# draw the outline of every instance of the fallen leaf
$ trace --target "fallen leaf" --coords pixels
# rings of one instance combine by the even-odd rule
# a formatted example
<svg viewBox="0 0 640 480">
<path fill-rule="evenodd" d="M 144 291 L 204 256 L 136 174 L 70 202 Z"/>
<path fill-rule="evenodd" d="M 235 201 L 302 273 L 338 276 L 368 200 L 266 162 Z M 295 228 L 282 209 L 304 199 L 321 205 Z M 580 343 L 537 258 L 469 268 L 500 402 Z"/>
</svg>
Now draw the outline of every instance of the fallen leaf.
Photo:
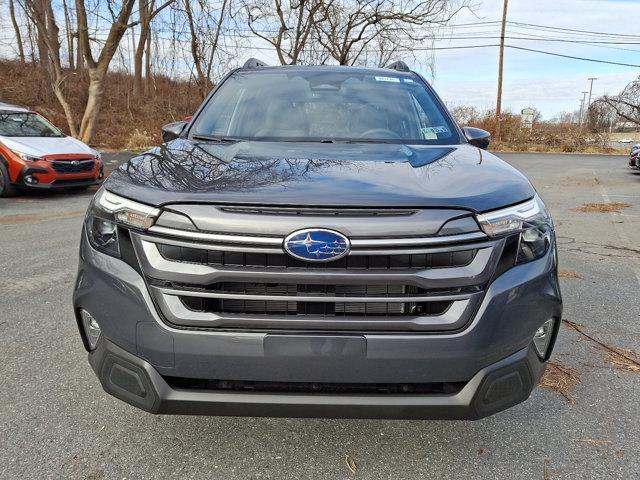
<svg viewBox="0 0 640 480">
<path fill-rule="evenodd" d="M 356 473 L 358 467 L 354 460 L 347 454 L 345 454 L 345 462 L 350 471 L 354 474 Z"/>
</svg>

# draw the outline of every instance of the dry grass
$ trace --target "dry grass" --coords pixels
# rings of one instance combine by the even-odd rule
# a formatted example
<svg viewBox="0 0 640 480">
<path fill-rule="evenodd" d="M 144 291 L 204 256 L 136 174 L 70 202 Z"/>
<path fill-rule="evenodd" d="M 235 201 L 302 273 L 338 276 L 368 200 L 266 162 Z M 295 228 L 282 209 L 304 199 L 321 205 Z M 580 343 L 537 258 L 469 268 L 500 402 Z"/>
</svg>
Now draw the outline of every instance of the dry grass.
<svg viewBox="0 0 640 480">
<path fill-rule="evenodd" d="M 611 364 L 615 368 L 635 373 L 640 373 L 640 359 L 635 351 L 629 349 L 625 349 L 609 345 L 598 339 L 586 332 L 583 326 L 570 320 L 563 319 L 562 323 L 577 332 L 585 338 L 593 343 L 606 353 L 605 360 Z"/>
<path fill-rule="evenodd" d="M 496 120 L 493 112 L 478 112 L 473 109 L 463 108 L 462 111 L 466 113 L 465 118 L 461 119 L 464 124 L 484 129 L 493 134 L 494 140 L 491 145 L 491 150 L 504 151 L 547 152 L 571 153 L 575 152 L 586 153 L 622 153 L 617 149 L 611 148 L 608 143 L 608 135 L 588 132 L 585 128 L 572 123 L 559 123 L 537 122 L 532 129 L 522 129 L 520 116 L 509 113 L 503 113 L 503 120 L 500 139 L 495 138 L 496 126 Z M 455 117 L 457 111 L 454 107 L 453 112 Z"/>
<path fill-rule="evenodd" d="M 126 149 L 134 152 L 141 151 L 145 150 L 157 143 L 155 137 L 151 135 L 146 131 L 140 131 L 139 129 L 135 129 L 130 135 L 127 141 L 126 145 Z"/>
<path fill-rule="evenodd" d="M 581 206 L 575 210 L 582 213 L 621 213 L 620 210 L 625 208 L 629 208 L 632 206 L 628 203 L 614 202 L 608 203 L 586 203 Z"/>
<path fill-rule="evenodd" d="M 561 278 L 573 278 L 577 279 L 581 277 L 574 271 L 570 270 L 569 270 L 560 270 L 557 275 Z"/>
<path fill-rule="evenodd" d="M 545 372 L 540 381 L 540 386 L 554 391 L 561 395 L 571 404 L 575 404 L 575 400 L 571 394 L 576 385 L 580 383 L 580 377 L 578 371 L 572 367 L 556 362 L 550 361 L 547 365 Z"/>
<path fill-rule="evenodd" d="M 630 349 L 624 349 L 612 347 L 609 347 L 605 357 L 606 361 L 616 368 L 619 369 L 635 373 L 640 373 L 640 360 L 636 352 Z"/>
<path fill-rule="evenodd" d="M 192 83 L 174 81 L 162 76 L 154 76 L 152 90 L 148 96 L 132 97 L 132 76 L 123 73 L 111 72 L 108 76 L 107 86 L 93 144 L 99 148 L 126 149 L 130 143 L 140 148 L 161 143 L 160 129 L 164 124 L 182 119 L 193 113 L 202 100 L 198 91 Z M 51 90 L 49 82 L 45 74 L 38 66 L 30 64 L 23 65 L 18 62 L 0 61 L 0 96 L 2 101 L 28 106 L 42 114 L 63 130 L 68 133 L 67 121 L 60 106 Z M 87 76 L 69 72 L 64 88 L 78 124 L 86 101 Z"/>
</svg>

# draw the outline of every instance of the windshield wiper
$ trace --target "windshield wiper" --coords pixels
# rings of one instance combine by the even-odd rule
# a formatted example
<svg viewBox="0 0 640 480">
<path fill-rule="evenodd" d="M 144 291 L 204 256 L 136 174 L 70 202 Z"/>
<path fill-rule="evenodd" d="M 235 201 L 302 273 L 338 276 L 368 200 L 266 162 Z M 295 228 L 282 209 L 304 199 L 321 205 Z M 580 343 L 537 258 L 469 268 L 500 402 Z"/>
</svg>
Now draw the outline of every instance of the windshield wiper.
<svg viewBox="0 0 640 480">
<path fill-rule="evenodd" d="M 361 138 L 359 139 L 353 139 L 345 140 L 344 143 L 354 144 L 359 143 L 365 143 L 372 144 L 370 143 L 388 144 L 405 143 L 400 139 L 389 140 L 383 139 L 373 139 Z"/>
<path fill-rule="evenodd" d="M 218 136 L 210 135 L 196 134 L 191 137 L 197 140 L 202 140 L 215 142 L 222 143 L 230 143 L 244 141 L 243 139 L 231 137 Z"/>
</svg>

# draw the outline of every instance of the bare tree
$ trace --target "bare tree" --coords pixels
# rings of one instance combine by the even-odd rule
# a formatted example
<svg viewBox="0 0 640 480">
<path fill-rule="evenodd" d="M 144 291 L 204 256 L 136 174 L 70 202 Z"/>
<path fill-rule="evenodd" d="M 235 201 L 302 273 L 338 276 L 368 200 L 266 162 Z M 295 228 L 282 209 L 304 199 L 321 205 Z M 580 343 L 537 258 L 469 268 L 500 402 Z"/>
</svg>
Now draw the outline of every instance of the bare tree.
<svg viewBox="0 0 640 480">
<path fill-rule="evenodd" d="M 618 119 L 618 115 L 613 107 L 606 102 L 597 99 L 591 103 L 587 111 L 586 120 L 587 118 L 587 125 L 592 132 L 605 132 L 613 128 L 613 126 Z"/>
<path fill-rule="evenodd" d="M 14 30 L 18 52 L 19 59 L 23 64 L 25 61 L 25 57 L 23 44 L 21 32 L 17 21 L 14 3 L 14 0 L 9 0 L 9 11 L 11 20 Z"/>
<path fill-rule="evenodd" d="M 603 103 L 607 105 L 622 119 L 640 126 L 640 76 L 636 80 L 628 84 L 618 95 L 614 96 L 606 95 L 596 100 L 594 103 Z"/>
<path fill-rule="evenodd" d="M 253 34 L 271 44 L 275 49 L 280 64 L 296 64 L 314 57 L 318 52 L 312 48 L 313 35 L 318 25 L 327 20 L 329 9 L 335 0 L 243 0 L 242 7 L 246 13 L 248 27 Z"/>
<path fill-rule="evenodd" d="M 67 5 L 66 0 L 63 0 L 63 6 L 65 22 L 65 35 L 67 42 L 67 46 L 68 60 L 69 68 L 73 70 L 75 69 L 74 48 L 74 38 L 73 31 L 71 25 L 71 20 L 69 10 Z"/>
<path fill-rule="evenodd" d="M 363 63 L 362 59 L 378 40 L 377 49 L 384 48 L 379 58 L 384 58 L 385 51 L 410 53 L 414 45 L 433 37 L 434 29 L 444 26 L 462 9 L 469 7 L 466 0 L 455 1 L 451 0 L 337 0 L 326 6 L 327 20 L 316 25 L 319 41 L 340 65 L 351 65 Z"/>
<path fill-rule="evenodd" d="M 229 0 L 222 0 L 217 10 L 205 0 L 183 0 L 184 13 L 186 17 L 189 34 L 190 53 L 193 61 L 196 77 L 196 82 L 200 90 L 200 94 L 204 98 L 210 90 L 213 84 L 213 67 L 215 57 L 218 53 L 225 20 L 229 13 Z"/>
<path fill-rule="evenodd" d="M 151 22 L 160 12 L 173 3 L 176 0 L 168 0 L 161 4 L 159 7 L 155 8 L 155 0 L 139 0 L 139 19 L 129 24 L 129 29 L 139 25 L 140 27 L 140 32 L 135 50 L 134 59 L 134 72 L 133 95 L 136 96 L 141 94 L 143 89 L 142 75 L 143 65 L 143 58 L 146 53 L 145 72 L 145 77 L 147 81 L 145 87 L 145 93 L 149 94 L 149 89 L 151 73 L 151 66 L 150 51 L 152 31 L 151 26 Z"/>
<path fill-rule="evenodd" d="M 51 0 L 26 0 L 25 5 L 25 10 L 36 28 L 40 55 L 47 55 L 44 57 L 39 57 L 40 63 L 44 65 L 47 73 L 54 93 L 63 110 L 72 136 L 78 136 L 76 124 L 71 107 L 65 95 L 63 85 L 67 77 L 62 67 L 60 53 L 59 31 L 53 10 Z"/>
<path fill-rule="evenodd" d="M 88 97 L 78 134 L 80 139 L 86 143 L 90 142 L 95 132 L 95 128 L 106 86 L 106 76 L 112 59 L 127 29 L 135 0 L 122 0 L 119 11 L 114 12 L 114 19 L 96 59 L 93 54 L 90 42 L 88 18 L 84 0 L 75 0 L 78 28 L 78 39 L 89 74 Z M 109 9 L 113 11 L 113 4 L 109 3 Z"/>
</svg>

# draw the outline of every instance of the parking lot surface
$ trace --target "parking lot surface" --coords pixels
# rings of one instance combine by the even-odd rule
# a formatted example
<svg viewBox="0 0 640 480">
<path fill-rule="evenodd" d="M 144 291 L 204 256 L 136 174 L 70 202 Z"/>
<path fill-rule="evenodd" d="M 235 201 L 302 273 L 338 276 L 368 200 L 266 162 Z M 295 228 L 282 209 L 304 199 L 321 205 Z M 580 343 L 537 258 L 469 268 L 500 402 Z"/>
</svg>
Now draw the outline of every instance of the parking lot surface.
<svg viewBox="0 0 640 480">
<path fill-rule="evenodd" d="M 528 175 L 550 208 L 557 224 L 565 318 L 552 360 L 557 365 L 550 383 L 567 389 L 538 388 L 527 402 L 482 421 L 468 422 L 155 416 L 139 411 L 105 394 L 86 360 L 73 315 L 71 301 L 82 218 L 93 192 L 26 195 L 0 201 L 0 410 L 0 478 L 78 478 L 335 479 L 450 479 L 640 479 L 640 369 L 634 367 L 632 351 L 640 352 L 640 175 L 628 170 L 623 156 L 527 154 L 503 154 L 499 155 Z M 104 156 L 109 168 L 126 156 Z"/>
</svg>

